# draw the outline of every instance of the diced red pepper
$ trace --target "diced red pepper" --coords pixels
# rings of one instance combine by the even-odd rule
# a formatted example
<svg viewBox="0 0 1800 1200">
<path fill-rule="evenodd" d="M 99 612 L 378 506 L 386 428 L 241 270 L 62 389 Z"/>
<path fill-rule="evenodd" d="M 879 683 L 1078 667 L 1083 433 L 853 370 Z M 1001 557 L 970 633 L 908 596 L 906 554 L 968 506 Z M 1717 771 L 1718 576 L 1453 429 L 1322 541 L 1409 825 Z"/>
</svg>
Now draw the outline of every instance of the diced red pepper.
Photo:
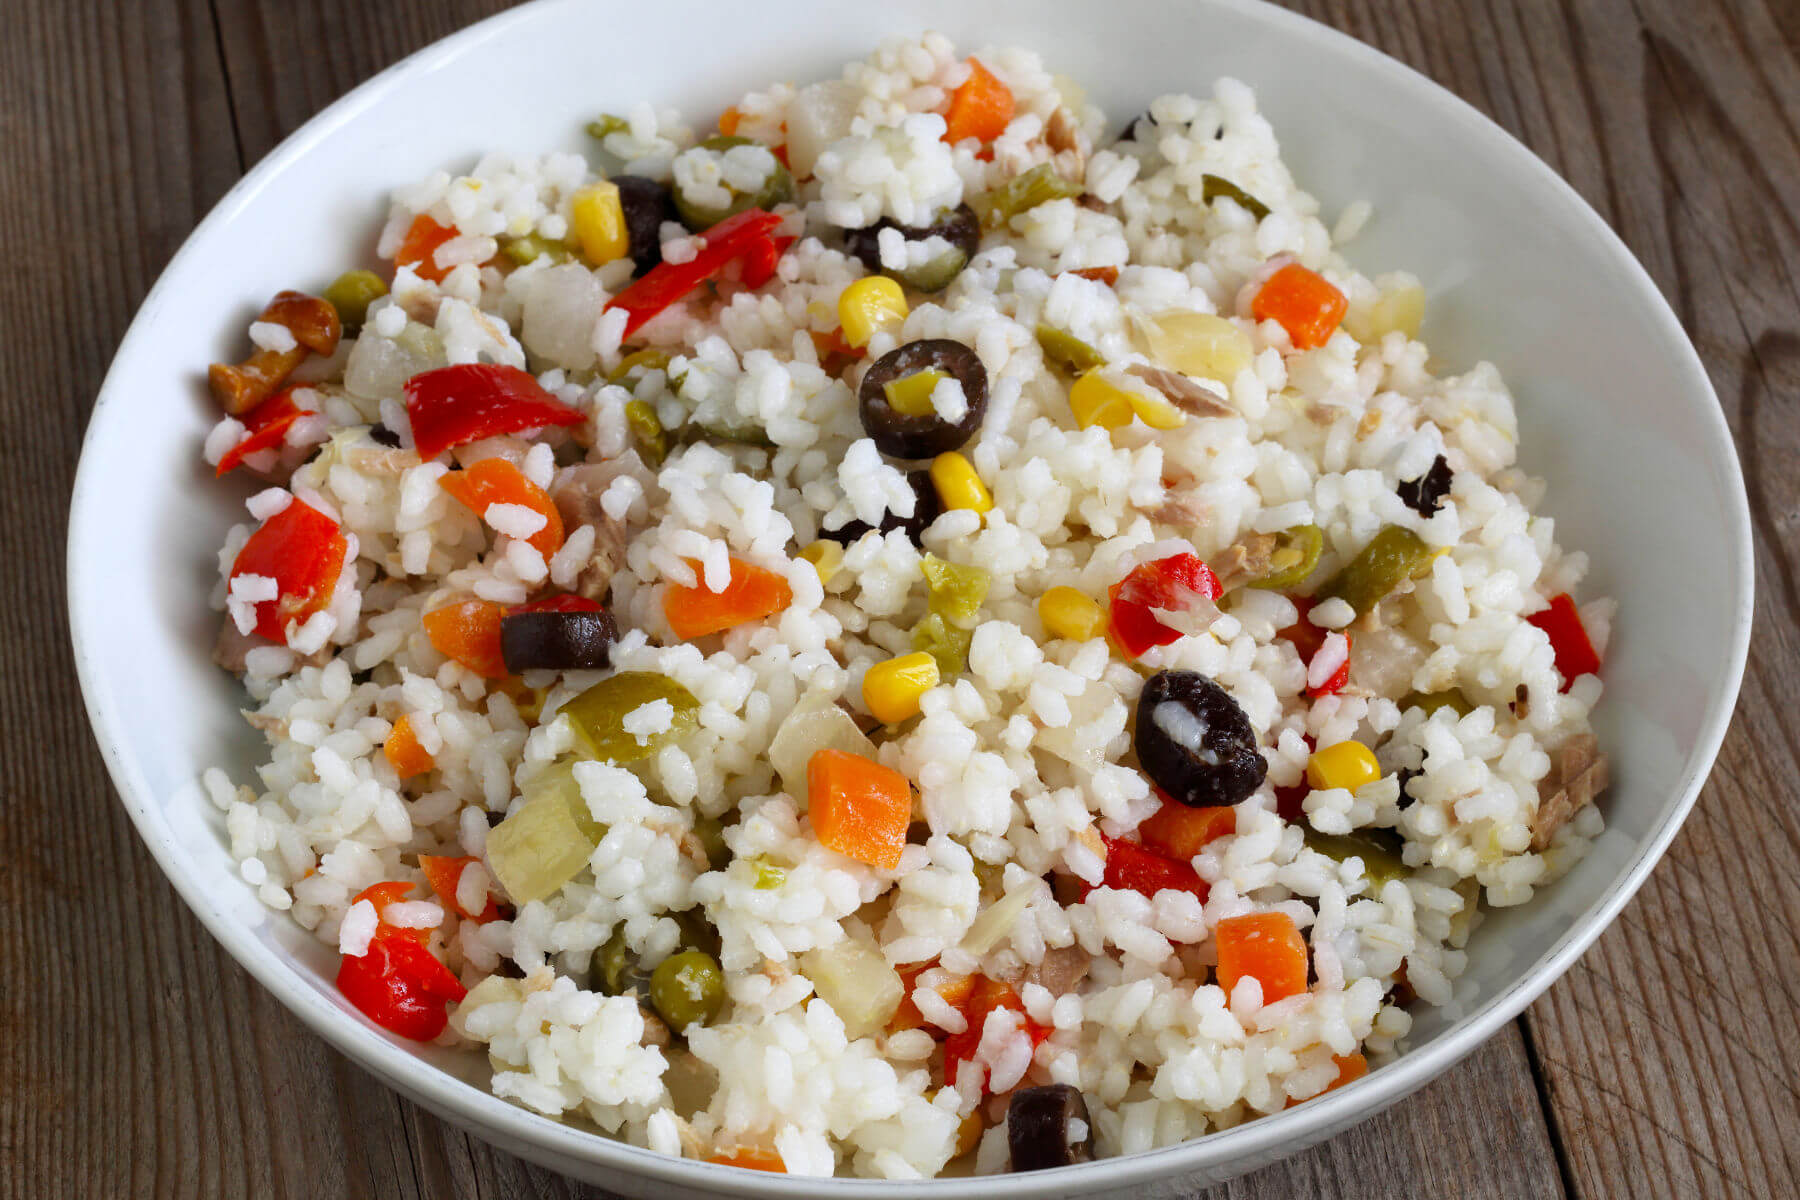
<svg viewBox="0 0 1800 1200">
<path fill-rule="evenodd" d="M 1089 280 L 1100 282 L 1108 286 L 1116 284 L 1120 276 L 1120 268 L 1115 265 L 1074 269 L 1070 273 Z"/>
<path fill-rule="evenodd" d="M 629 316 L 622 336 L 627 337 L 662 311 L 673 305 L 736 258 L 751 256 L 765 263 L 770 249 L 758 244 L 771 242 L 771 232 L 783 219 L 760 208 L 751 208 L 725 219 L 699 236 L 704 244 L 692 260 L 680 264 L 663 261 L 612 299 L 606 307 L 626 310 Z M 766 263 L 772 274 L 773 262 Z M 747 277 L 752 269 L 746 264 Z"/>
<path fill-rule="evenodd" d="M 1223 591 L 1216 577 L 1204 561 L 1192 553 L 1183 553 L 1141 564 L 1110 589 L 1110 631 L 1118 647 L 1133 660 L 1155 646 L 1169 645 L 1179 639 L 1182 633 L 1159 622 L 1152 613 L 1152 609 L 1175 611 L 1190 607 L 1196 597 L 1215 601 Z"/>
<path fill-rule="evenodd" d="M 1231 805 L 1191 807 L 1175 801 L 1159 788 L 1152 788 L 1163 803 L 1159 811 L 1139 824 L 1138 833 L 1145 846 L 1180 863 L 1188 862 L 1213 840 L 1236 833 L 1236 810 Z"/>
<path fill-rule="evenodd" d="M 239 466 L 248 455 L 280 444 L 290 426 L 305 413 L 292 399 L 292 388 L 287 388 L 265 400 L 240 418 L 246 429 L 246 435 L 222 457 L 216 469 L 216 476 L 222 476 Z"/>
<path fill-rule="evenodd" d="M 1340 665 L 1327 679 L 1324 683 L 1315 688 L 1309 685 L 1306 690 L 1308 697 L 1316 698 L 1339 693 L 1348 683 L 1350 664 L 1348 653 L 1351 645 L 1351 639 L 1349 633 L 1342 633 L 1346 646 L 1346 657 Z M 1330 635 L 1328 631 L 1321 641 L 1321 649 Z M 1308 661 L 1310 673 L 1310 658 Z"/>
<path fill-rule="evenodd" d="M 304 621 L 329 604 L 348 550 L 348 542 L 338 523 L 296 498 L 253 533 L 235 559 L 230 576 L 251 575 L 275 578 L 279 593 L 276 599 L 256 604 L 257 623 L 253 632 L 284 645 L 289 621 Z"/>
<path fill-rule="evenodd" d="M 1566 693 L 1579 676 L 1598 672 L 1602 662 L 1586 631 L 1574 601 L 1569 594 L 1563 593 L 1553 597 L 1547 608 L 1526 618 L 1529 623 L 1544 631 L 1549 639 L 1554 653 L 1556 668 L 1563 678 L 1561 691 Z"/>
<path fill-rule="evenodd" d="M 444 367 L 416 374 L 405 384 L 405 400 L 419 458 L 428 461 L 450 448 L 487 437 L 547 427 L 577 425 L 585 419 L 583 414 L 553 398 L 528 371 L 505 365 L 472 363 Z"/>
<path fill-rule="evenodd" d="M 428 215 L 419 214 L 410 225 L 396 254 L 396 267 L 410 265 L 420 277 L 433 282 L 441 282 L 449 271 L 437 265 L 435 255 L 438 248 L 459 234 L 455 226 L 442 226 Z"/>
<path fill-rule="evenodd" d="M 467 992 L 458 979 L 422 942 L 404 930 L 382 924 L 378 928 L 364 955 L 343 957 L 335 982 L 350 1003 L 379 1025 L 402 1036 L 426 1042 L 440 1035 L 447 1023 L 446 1001 L 461 1001 Z"/>
<path fill-rule="evenodd" d="M 995 1009 L 1008 1008 L 1024 1016 L 1025 1008 L 1018 994 L 1009 984 L 982 976 L 976 976 L 968 999 L 959 1007 L 968 1022 L 964 1032 L 950 1035 L 944 1042 L 944 1073 L 946 1084 L 954 1086 L 962 1065 L 974 1058 L 980 1044 L 987 1019 Z M 1025 1017 L 1023 1025 L 1035 1048 L 1048 1038 L 1052 1030 Z M 988 1095 L 991 1090 L 984 1079 L 983 1092 Z"/>
<path fill-rule="evenodd" d="M 1292 823 L 1299 823 L 1304 815 L 1303 803 L 1312 790 L 1303 775 L 1297 785 L 1275 786 L 1276 812 L 1283 820 Z M 1316 741 L 1312 735 L 1303 735 L 1303 740 L 1309 752 L 1316 749 Z"/>
<path fill-rule="evenodd" d="M 1157 892 L 1164 890 L 1189 891 L 1204 903 L 1210 888 L 1197 874 L 1189 863 L 1169 857 L 1139 843 L 1113 838 L 1102 834 L 1102 840 L 1108 850 L 1103 887 L 1135 891 L 1144 896 L 1153 898 Z M 1084 886 L 1084 895 L 1094 889 Z"/>
<path fill-rule="evenodd" d="M 603 611 L 603 606 L 596 601 L 575 594 L 559 594 L 511 607 L 506 610 L 508 615 L 535 612 L 596 612 Z"/>
</svg>

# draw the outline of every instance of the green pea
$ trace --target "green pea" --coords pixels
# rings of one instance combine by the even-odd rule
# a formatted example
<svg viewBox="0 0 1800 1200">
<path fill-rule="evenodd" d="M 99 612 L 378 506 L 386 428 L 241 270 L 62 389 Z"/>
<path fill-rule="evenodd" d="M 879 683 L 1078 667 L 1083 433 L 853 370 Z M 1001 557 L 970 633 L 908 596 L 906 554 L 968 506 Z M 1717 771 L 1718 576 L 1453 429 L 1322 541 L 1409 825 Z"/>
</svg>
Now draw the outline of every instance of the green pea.
<svg viewBox="0 0 1800 1200">
<path fill-rule="evenodd" d="M 1436 554 L 1414 532 L 1399 526 L 1390 525 L 1382 528 L 1354 559 L 1343 567 L 1318 593 L 1320 599 L 1335 597 L 1345 599 L 1359 616 L 1366 614 L 1403 582 L 1427 569 Z"/>
<path fill-rule="evenodd" d="M 591 983 L 594 988 L 608 995 L 617 996 L 642 986 L 645 980 L 636 958 L 626 943 L 623 925 L 620 925 L 603 944 L 594 951 L 591 962 Z"/>
<path fill-rule="evenodd" d="M 696 1024 L 703 1025 L 715 1018 L 724 1005 L 726 995 L 724 975 L 717 961 L 710 955 L 698 950 L 689 950 L 674 955 L 660 963 L 651 975 L 649 997 L 651 1006 L 674 1031 L 681 1032 Z"/>
<path fill-rule="evenodd" d="M 368 307 L 376 300 L 388 294 L 388 289 L 384 281 L 371 270 L 355 269 L 342 274 L 325 289 L 323 297 L 336 310 L 343 330 L 347 333 L 360 329 L 366 319 Z"/>
<path fill-rule="evenodd" d="M 1261 579 L 1251 582 L 1249 586 L 1264 589 L 1285 590 L 1297 587 L 1304 582 L 1317 566 L 1323 547 L 1323 534 L 1319 527 L 1309 524 L 1287 529 L 1276 535 L 1278 541 L 1270 559 L 1270 573 Z"/>
</svg>

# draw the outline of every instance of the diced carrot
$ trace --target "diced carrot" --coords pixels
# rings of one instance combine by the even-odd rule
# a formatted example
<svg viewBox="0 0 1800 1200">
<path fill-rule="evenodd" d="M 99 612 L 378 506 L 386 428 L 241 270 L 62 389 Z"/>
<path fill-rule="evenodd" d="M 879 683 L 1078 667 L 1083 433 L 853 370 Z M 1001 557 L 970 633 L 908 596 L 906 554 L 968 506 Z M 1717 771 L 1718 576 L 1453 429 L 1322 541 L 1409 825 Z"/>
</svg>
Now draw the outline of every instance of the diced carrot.
<svg viewBox="0 0 1800 1200">
<path fill-rule="evenodd" d="M 404 714 L 394 723 L 392 731 L 382 747 L 384 755 L 396 771 L 400 779 L 405 780 L 429 771 L 434 767 L 433 757 L 423 749 L 414 730 L 411 714 Z"/>
<path fill-rule="evenodd" d="M 396 254 L 396 266 L 412 265 L 419 277 L 440 283 L 448 272 L 435 262 L 435 253 L 439 247 L 459 234 L 455 226 L 442 226 L 428 215 L 419 214 L 409 227 Z"/>
<path fill-rule="evenodd" d="M 422 623 L 433 648 L 484 678 L 499 679 L 507 676 L 500 641 L 503 607 L 477 598 L 434 609 L 424 614 Z"/>
<path fill-rule="evenodd" d="M 1261 983 L 1264 1005 L 1307 991 L 1308 956 L 1305 942 L 1290 916 L 1281 912 L 1260 912 L 1221 920 L 1215 931 L 1218 958 L 1217 973 L 1219 985 L 1230 995 L 1241 978 L 1252 975 Z"/>
<path fill-rule="evenodd" d="M 741 112 L 733 106 L 726 109 L 722 112 L 718 120 L 718 129 L 720 134 L 727 136 L 735 136 L 743 118 Z"/>
<path fill-rule="evenodd" d="M 961 1034 L 952 1034 L 946 1039 L 944 1049 L 944 1075 L 946 1084 L 955 1085 L 962 1064 L 974 1058 L 981 1042 L 988 1017 L 998 1008 L 1008 1008 L 1020 1014 L 1023 1019 L 1023 1027 L 1030 1038 L 1034 1049 L 1049 1037 L 1051 1029 L 1038 1025 L 1025 1016 L 1024 1004 L 1018 993 L 1010 984 L 983 976 L 975 976 L 971 993 L 964 1004 L 958 1006 L 966 1018 L 967 1028 Z"/>
<path fill-rule="evenodd" d="M 776 1151 L 760 1148 L 739 1146 L 729 1154 L 710 1156 L 707 1161 L 712 1163 L 768 1172 L 785 1173 L 785 1163 Z"/>
<path fill-rule="evenodd" d="M 420 854 L 418 858 L 420 868 L 432 890 L 446 906 L 460 917 L 483 923 L 499 918 L 499 908 L 490 891 L 483 909 L 479 914 L 469 912 L 457 901 L 457 891 L 463 872 L 472 864 L 480 861 L 473 856 L 453 857 Z"/>
<path fill-rule="evenodd" d="M 730 578 L 724 592 L 713 592 L 706 587 L 703 577 L 697 587 L 668 584 L 663 601 L 664 614 L 677 636 L 690 640 L 767 617 L 786 608 L 792 601 L 791 587 L 782 575 L 733 557 L 730 561 Z M 689 559 L 697 576 L 704 576 L 700 564 Z"/>
<path fill-rule="evenodd" d="M 809 812 L 817 840 L 828 849 L 884 870 L 893 870 L 900 862 L 912 813 L 911 787 L 903 774 L 857 754 L 823 748 L 812 755 L 807 767 Z"/>
<path fill-rule="evenodd" d="M 1014 114 L 1015 100 L 1009 89 L 972 56 L 968 61 L 970 72 L 968 77 L 952 94 L 946 117 L 947 128 L 943 139 L 953 144 L 972 138 L 988 143 L 1003 133 Z"/>
<path fill-rule="evenodd" d="M 1235 832 L 1236 814 L 1232 806 L 1189 807 L 1164 796 L 1161 809 L 1139 825 L 1139 833 L 1144 845 L 1186 864 L 1210 841 Z"/>
<path fill-rule="evenodd" d="M 937 965 L 937 959 L 897 968 L 903 983 L 904 991 L 903 998 L 887 1028 L 888 1033 L 925 1027 L 925 1021 L 912 998 L 918 975 Z M 951 1007 L 960 1009 L 966 1004 L 975 984 L 975 976 L 958 976 L 937 984 L 934 989 Z M 934 1036 L 942 1036 L 942 1031 L 933 1025 Z"/>
<path fill-rule="evenodd" d="M 1366 1057 L 1359 1051 L 1347 1056 L 1333 1056 L 1333 1061 L 1338 1069 L 1337 1077 L 1323 1090 L 1330 1091 L 1343 1086 L 1367 1074 L 1369 1069 Z M 1290 1108 L 1305 1101 L 1300 1098 L 1290 1098 L 1286 1106 Z"/>
<path fill-rule="evenodd" d="M 485 519 L 488 508 L 496 503 L 529 508 L 545 518 L 545 524 L 526 539 L 547 561 L 563 545 L 564 527 L 558 510 L 548 494 L 508 460 L 496 457 L 479 460 L 464 470 L 450 471 L 440 478 L 440 486 L 466 507 Z"/>
<path fill-rule="evenodd" d="M 1108 286 L 1116 284 L 1120 275 L 1120 269 L 1116 264 L 1096 267 L 1075 269 L 1071 273 L 1086 279 L 1103 283 Z"/>
<path fill-rule="evenodd" d="M 1347 300 L 1341 291 L 1320 275 L 1296 263 L 1289 263 L 1272 274 L 1251 300 L 1252 314 L 1258 322 L 1274 319 L 1286 330 L 1295 349 L 1308 350 L 1324 345 L 1341 322 L 1347 308 Z"/>
</svg>

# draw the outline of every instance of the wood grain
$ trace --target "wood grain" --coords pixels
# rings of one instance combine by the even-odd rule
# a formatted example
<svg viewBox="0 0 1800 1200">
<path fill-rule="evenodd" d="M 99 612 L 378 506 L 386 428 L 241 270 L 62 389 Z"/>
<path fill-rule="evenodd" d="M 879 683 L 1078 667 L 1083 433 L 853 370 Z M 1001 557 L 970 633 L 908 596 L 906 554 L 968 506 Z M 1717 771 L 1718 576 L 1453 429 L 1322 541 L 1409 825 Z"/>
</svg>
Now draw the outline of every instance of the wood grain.
<svg viewBox="0 0 1800 1200">
<path fill-rule="evenodd" d="M 0 285 L 0 339 L 9 363 L 0 421 L 31 436 L 0 439 L 0 593 L 0 709 L 11 752 L 0 772 L 0 1196 L 603 1197 L 491 1148 L 389 1093 L 300 1027 L 221 952 L 175 897 L 119 812 L 86 729 L 66 646 L 61 589 L 66 497 L 89 403 L 131 312 L 186 232 L 241 172 L 320 107 L 386 64 L 507 4 L 500 0 L 399 3 L 158 0 L 132 5 L 12 0 L 0 63 L 0 240 L 24 285 Z M 1800 597 L 1794 565 L 1800 505 L 1800 290 L 1800 9 L 1785 0 L 1303 0 L 1293 6 L 1416 66 L 1492 115 L 1565 175 L 1622 234 L 1675 305 L 1704 356 L 1743 451 L 1758 539 L 1759 627 L 1738 718 L 1700 806 L 1640 899 L 1532 1012 L 1421 1094 L 1323 1146 L 1199 1196 L 1234 1197 L 1789 1195 L 1800 1172 L 1800 829 L 1790 781 L 1800 774 Z"/>
</svg>

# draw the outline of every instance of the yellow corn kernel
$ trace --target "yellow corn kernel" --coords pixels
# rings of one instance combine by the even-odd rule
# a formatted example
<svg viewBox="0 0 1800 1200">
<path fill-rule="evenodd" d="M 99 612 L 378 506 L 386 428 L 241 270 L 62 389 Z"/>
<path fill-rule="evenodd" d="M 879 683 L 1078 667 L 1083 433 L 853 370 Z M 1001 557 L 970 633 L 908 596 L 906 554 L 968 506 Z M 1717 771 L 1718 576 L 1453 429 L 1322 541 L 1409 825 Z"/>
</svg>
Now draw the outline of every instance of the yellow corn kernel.
<svg viewBox="0 0 1800 1200">
<path fill-rule="evenodd" d="M 823 585 L 827 585 L 841 566 L 843 559 L 843 547 L 837 543 L 826 539 L 820 539 L 809 544 L 800 551 L 800 557 L 812 563 Z"/>
<path fill-rule="evenodd" d="M 1132 421 L 1134 414 L 1131 394 L 1100 375 L 1101 368 L 1094 368 L 1082 374 L 1070 387 L 1069 402 L 1077 423 L 1082 428 L 1100 426 L 1109 430 L 1124 427 Z"/>
<path fill-rule="evenodd" d="M 940 676 L 936 660 L 928 652 L 920 651 L 879 662 L 868 669 L 863 678 L 863 699 L 870 712 L 886 724 L 899 724 L 919 713 L 921 696 L 938 684 Z"/>
<path fill-rule="evenodd" d="M 1127 393 L 1132 410 L 1145 425 L 1158 430 L 1166 430 L 1176 428 L 1184 424 L 1187 415 L 1161 395 L 1133 389 Z"/>
<path fill-rule="evenodd" d="M 1374 753 L 1360 742 L 1346 741 L 1316 750 L 1309 760 L 1306 772 L 1307 782 L 1315 790 L 1338 788 L 1353 791 L 1380 778 L 1381 772 Z"/>
<path fill-rule="evenodd" d="M 945 509 L 966 509 L 981 513 L 989 512 L 994 506 L 990 493 L 968 459 L 959 453 L 953 451 L 940 454 L 934 459 L 930 468 L 930 478 Z"/>
<path fill-rule="evenodd" d="M 883 383 L 883 392 L 889 406 L 902 415 L 913 417 L 931 416 L 935 410 L 931 398 L 938 384 L 946 378 L 945 374 L 933 368 L 927 368 Z"/>
<path fill-rule="evenodd" d="M 838 314 L 845 341 L 852 347 L 864 347 L 877 330 L 899 325 L 908 314 L 909 310 L 901 286 L 891 278 L 876 275 L 859 279 L 845 288 L 838 301 Z"/>
<path fill-rule="evenodd" d="M 584 258 L 594 267 L 625 257 L 629 250 L 629 233 L 623 212 L 618 185 L 608 181 L 601 181 L 580 188 L 573 195 L 571 213 L 574 232 Z"/>
<path fill-rule="evenodd" d="M 1038 611 L 1047 632 L 1053 637 L 1079 641 L 1089 640 L 1101 633 L 1105 623 L 1104 612 L 1099 603 L 1081 591 L 1069 586 L 1056 586 L 1047 591 L 1039 598 Z"/>
</svg>

